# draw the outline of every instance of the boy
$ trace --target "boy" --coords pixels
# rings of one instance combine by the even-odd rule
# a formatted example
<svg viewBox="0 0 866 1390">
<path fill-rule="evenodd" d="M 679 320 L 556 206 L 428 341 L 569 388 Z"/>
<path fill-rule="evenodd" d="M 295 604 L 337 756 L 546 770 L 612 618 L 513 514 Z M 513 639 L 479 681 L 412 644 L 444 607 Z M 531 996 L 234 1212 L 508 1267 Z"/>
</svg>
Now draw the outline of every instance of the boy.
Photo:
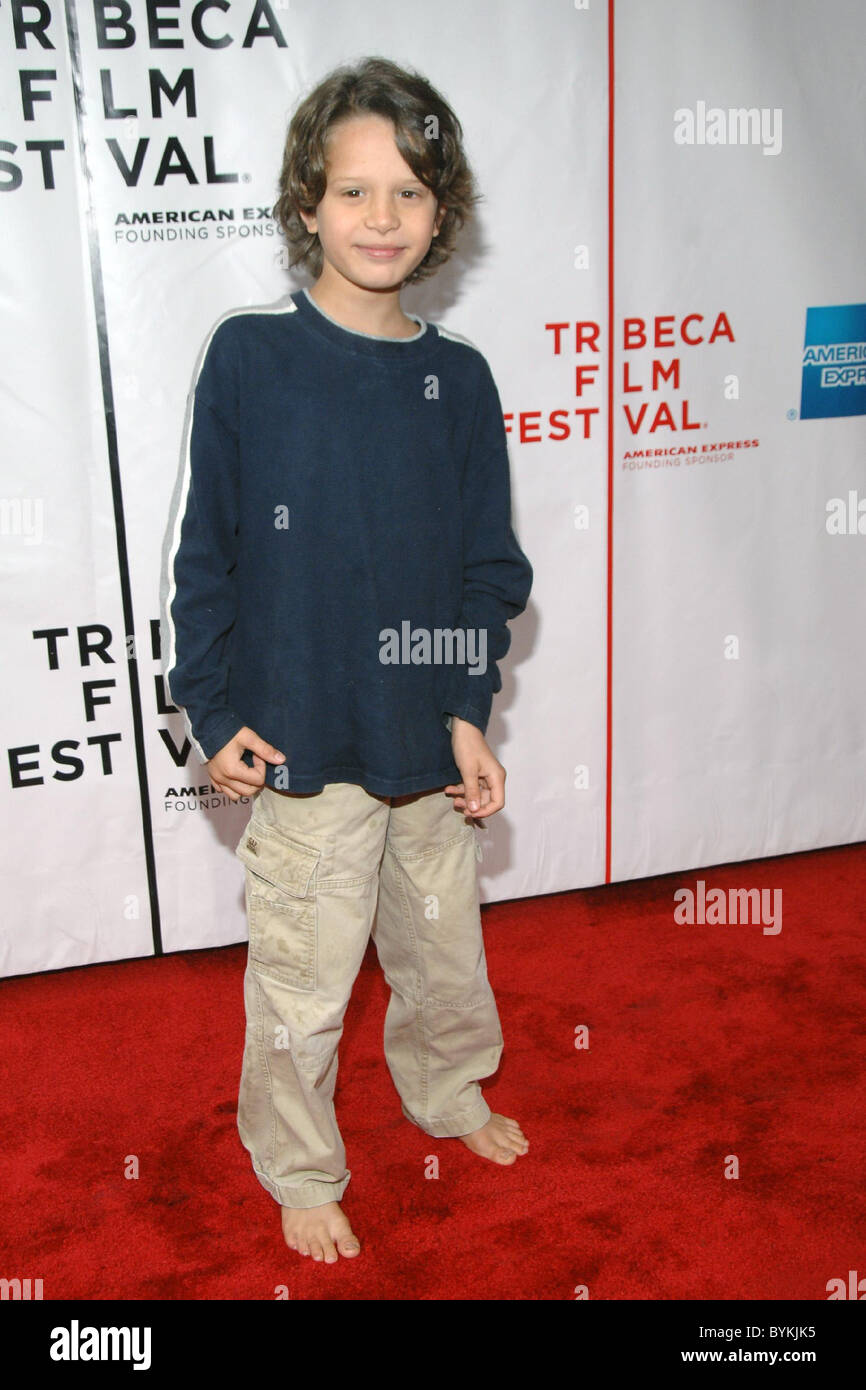
<svg viewBox="0 0 866 1390">
<path fill-rule="evenodd" d="M 312 269 L 315 285 L 271 306 L 224 313 L 200 353 L 164 558 L 163 637 L 168 688 L 214 786 L 234 800 L 251 795 L 253 812 L 235 852 L 244 864 L 250 942 L 243 988 L 247 1022 L 237 1127 L 261 1183 L 281 1206 L 284 1239 L 292 1249 L 328 1263 L 361 1250 L 339 1201 L 351 1177 L 332 1105 L 345 1009 L 371 933 L 391 992 L 385 1023 L 385 1056 L 406 1116 L 433 1137 L 459 1137 L 473 1153 L 510 1165 L 529 1147 L 517 1121 L 491 1113 L 477 1083 L 498 1067 L 504 1041 L 486 971 L 476 875 L 475 823 L 503 808 L 505 774 L 484 738 L 512 618 L 526 606 L 533 572 L 511 529 L 508 464 L 501 404 L 486 360 L 470 342 L 401 309 L 400 288 L 426 277 L 445 261 L 476 196 L 455 113 L 425 80 L 381 58 L 332 72 L 300 105 L 289 126 L 276 213 L 296 263 Z"/>
</svg>

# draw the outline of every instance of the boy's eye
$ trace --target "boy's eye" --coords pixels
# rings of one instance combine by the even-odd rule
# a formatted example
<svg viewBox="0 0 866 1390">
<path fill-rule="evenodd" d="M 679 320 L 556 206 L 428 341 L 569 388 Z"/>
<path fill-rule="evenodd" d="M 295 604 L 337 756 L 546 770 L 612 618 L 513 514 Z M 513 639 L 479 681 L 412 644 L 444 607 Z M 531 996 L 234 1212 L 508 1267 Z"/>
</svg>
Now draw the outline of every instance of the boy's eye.
<svg viewBox="0 0 866 1390">
<path fill-rule="evenodd" d="M 403 195 L 407 194 L 412 198 L 418 198 L 422 195 L 416 190 L 403 190 Z M 344 196 L 348 197 L 353 194 L 363 192 L 359 189 L 346 189 L 344 192 Z"/>
</svg>

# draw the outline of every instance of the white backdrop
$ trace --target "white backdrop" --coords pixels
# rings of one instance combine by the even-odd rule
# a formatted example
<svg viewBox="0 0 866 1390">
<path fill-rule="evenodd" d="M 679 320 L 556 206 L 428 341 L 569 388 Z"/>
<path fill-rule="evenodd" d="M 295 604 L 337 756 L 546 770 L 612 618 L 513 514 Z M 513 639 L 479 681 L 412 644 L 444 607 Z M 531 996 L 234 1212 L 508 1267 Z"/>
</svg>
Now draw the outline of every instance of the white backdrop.
<svg viewBox="0 0 866 1390">
<path fill-rule="evenodd" d="M 377 0 L 372 8 L 343 0 L 151 6 L 132 0 L 122 24 L 118 5 L 50 2 L 0 10 L 3 405 L 2 550 L 6 749 L 2 956 L 5 976 L 244 940 L 242 875 L 232 852 L 250 808 L 210 794 L 205 769 L 185 743 L 182 716 L 166 706 L 158 644 L 160 551 L 195 358 L 207 330 L 226 308 L 273 301 L 308 281 L 284 270 L 271 209 L 287 121 L 299 98 L 335 64 L 376 53 L 423 71 L 457 110 L 485 199 L 457 257 L 435 278 L 406 292 L 404 306 L 473 340 L 491 362 L 510 430 L 515 529 L 537 576 L 527 612 L 517 620 L 487 738 L 508 770 L 507 809 L 478 832 L 483 899 L 518 897 L 866 838 L 866 662 L 862 638 L 866 568 L 864 178 L 862 55 L 866 12 L 858 0 L 617 0 L 508 0 Z M 848 525 L 834 535 L 831 499 L 841 499 Z M 187 83 L 174 105 L 154 78 Z M 727 116 L 739 108 L 757 113 L 752 127 Z M 807 332 L 821 365 L 803 364 Z"/>
</svg>

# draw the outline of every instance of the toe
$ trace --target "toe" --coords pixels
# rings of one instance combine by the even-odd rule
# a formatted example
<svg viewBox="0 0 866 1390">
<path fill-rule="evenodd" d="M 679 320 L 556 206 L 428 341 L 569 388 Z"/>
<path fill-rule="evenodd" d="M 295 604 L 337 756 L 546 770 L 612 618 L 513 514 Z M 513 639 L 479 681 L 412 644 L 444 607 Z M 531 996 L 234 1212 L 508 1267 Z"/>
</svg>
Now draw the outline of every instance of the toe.
<svg viewBox="0 0 866 1390">
<path fill-rule="evenodd" d="M 314 1238 L 310 1242 L 310 1252 L 314 1260 L 319 1262 L 323 1260 L 323 1250 L 320 1241 Z"/>
<path fill-rule="evenodd" d="M 340 1238 L 337 1243 L 339 1251 L 343 1256 L 350 1257 L 357 1256 L 360 1252 L 360 1246 L 359 1242 L 355 1236 L 351 1235 Z"/>
</svg>

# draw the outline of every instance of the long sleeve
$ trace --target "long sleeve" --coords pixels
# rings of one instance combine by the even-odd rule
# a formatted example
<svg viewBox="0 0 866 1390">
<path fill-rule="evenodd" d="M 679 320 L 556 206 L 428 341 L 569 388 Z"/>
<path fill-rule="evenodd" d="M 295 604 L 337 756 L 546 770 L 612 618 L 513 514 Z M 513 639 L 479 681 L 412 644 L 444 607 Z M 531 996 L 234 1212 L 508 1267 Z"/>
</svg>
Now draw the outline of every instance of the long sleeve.
<svg viewBox="0 0 866 1390">
<path fill-rule="evenodd" d="M 227 642 L 237 616 L 237 595 L 234 573 L 237 557 L 239 467 L 238 456 L 238 394 L 232 335 L 226 333 L 226 323 L 218 323 L 203 347 L 187 404 L 180 466 L 164 543 L 160 590 L 161 646 L 169 700 L 183 710 L 188 736 L 202 762 L 208 761 L 245 724 L 227 702 L 229 669 L 226 657 Z"/>
<path fill-rule="evenodd" d="M 514 534 L 511 523 L 511 500 L 507 440 L 499 394 L 486 359 L 482 359 L 477 406 L 462 488 L 463 549 L 463 601 L 457 628 L 466 631 L 467 663 L 453 666 L 442 706 L 443 717 L 452 714 L 476 725 L 486 734 L 494 694 L 501 689 L 501 678 L 497 663 L 507 654 L 512 638 L 506 623 L 526 608 L 534 573 Z M 486 671 L 478 658 L 481 653 L 486 653 Z M 475 653 L 475 670 L 469 654 Z"/>
</svg>

